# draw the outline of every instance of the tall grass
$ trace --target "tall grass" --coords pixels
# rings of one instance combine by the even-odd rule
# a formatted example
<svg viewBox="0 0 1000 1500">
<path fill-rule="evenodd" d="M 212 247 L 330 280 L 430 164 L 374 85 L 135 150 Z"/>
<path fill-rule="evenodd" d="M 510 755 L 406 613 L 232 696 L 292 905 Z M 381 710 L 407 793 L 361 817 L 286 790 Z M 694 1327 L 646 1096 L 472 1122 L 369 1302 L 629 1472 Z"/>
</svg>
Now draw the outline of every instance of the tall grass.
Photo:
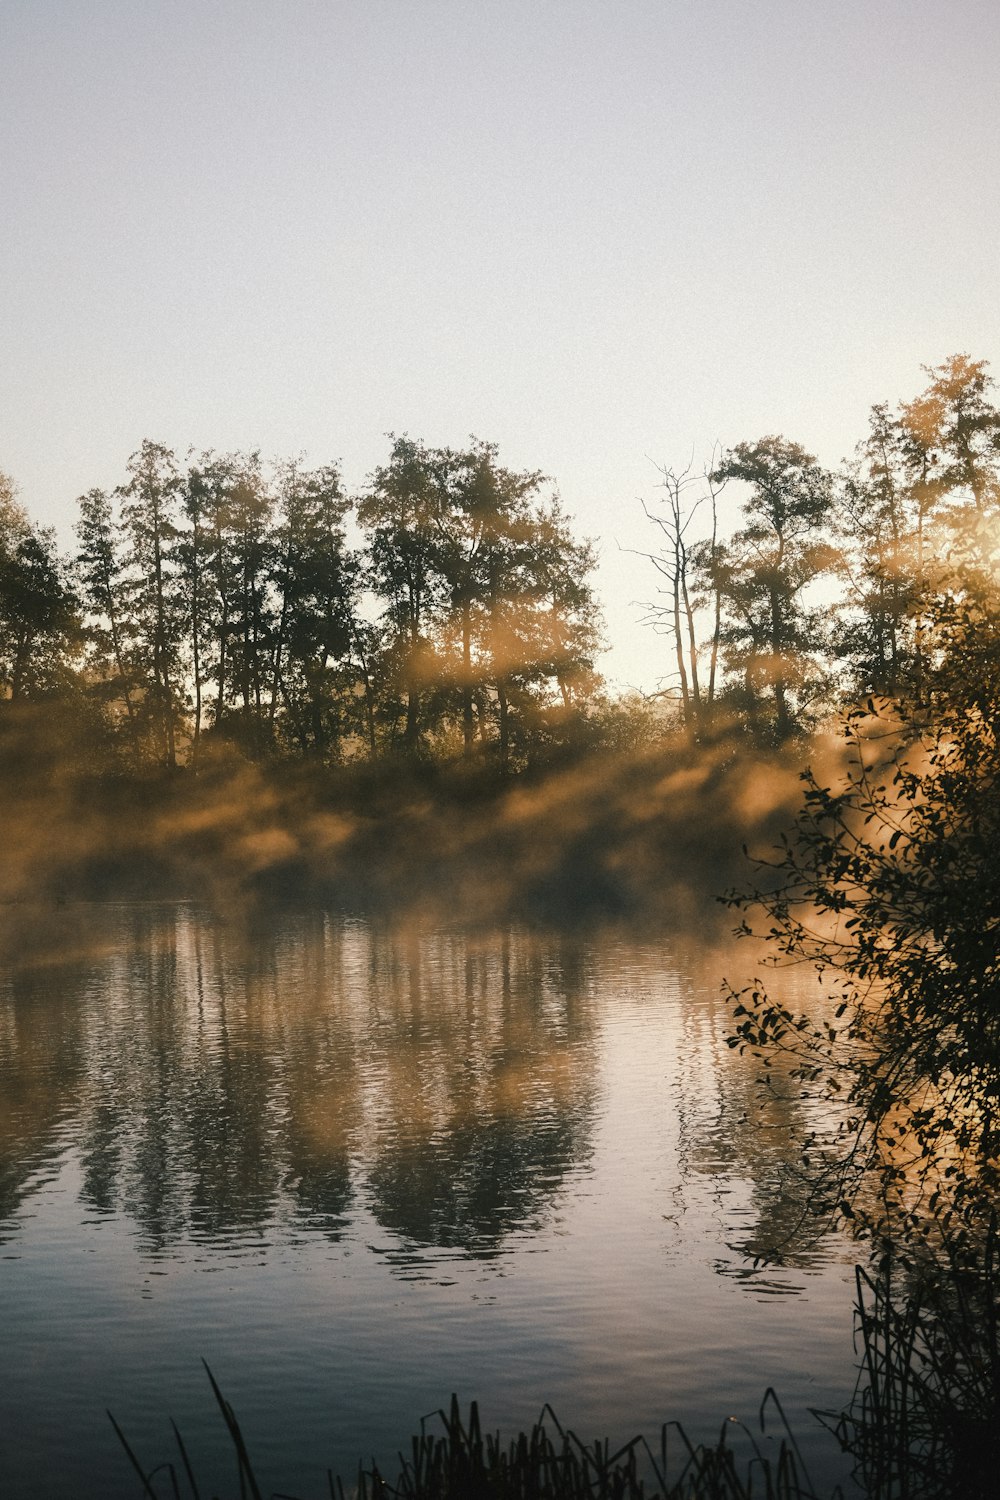
<svg viewBox="0 0 1000 1500">
<path fill-rule="evenodd" d="M 857 1267 L 857 1323 L 861 1361 L 857 1392 L 848 1412 L 824 1420 L 855 1460 L 857 1480 L 871 1500 L 994 1500 L 1000 1493 L 1000 1295 L 996 1263 L 996 1229 L 990 1231 L 983 1262 L 975 1272 L 954 1267 L 946 1274 L 928 1274 L 904 1291 L 895 1289 L 891 1267 L 874 1279 Z"/>
<path fill-rule="evenodd" d="M 742 1424 L 726 1422 L 715 1445 L 693 1445 L 678 1423 L 664 1423 L 656 1449 L 640 1436 L 613 1451 L 607 1441 L 584 1442 L 546 1407 L 534 1427 L 506 1442 L 482 1427 L 477 1404 L 471 1403 L 468 1420 L 463 1420 L 457 1396 L 452 1396 L 449 1410 L 435 1413 L 436 1431 L 425 1418 L 406 1455 L 400 1453 L 398 1474 L 391 1481 L 375 1466 L 361 1470 L 351 1486 L 327 1472 L 329 1500 L 821 1500 L 811 1485 L 777 1397 L 769 1390 L 761 1409 L 761 1435 L 770 1408 L 783 1434 L 775 1454 L 765 1454 L 756 1437 Z M 108 1413 L 148 1500 L 204 1500 L 177 1425 L 171 1423 L 178 1449 L 178 1462 L 166 1462 L 146 1472 L 114 1417 Z M 266 1500 L 237 1419 L 206 1364 L 210 1384 L 233 1444 L 240 1500 Z M 270 1491 L 267 1500 L 298 1500 L 282 1491 Z"/>
</svg>

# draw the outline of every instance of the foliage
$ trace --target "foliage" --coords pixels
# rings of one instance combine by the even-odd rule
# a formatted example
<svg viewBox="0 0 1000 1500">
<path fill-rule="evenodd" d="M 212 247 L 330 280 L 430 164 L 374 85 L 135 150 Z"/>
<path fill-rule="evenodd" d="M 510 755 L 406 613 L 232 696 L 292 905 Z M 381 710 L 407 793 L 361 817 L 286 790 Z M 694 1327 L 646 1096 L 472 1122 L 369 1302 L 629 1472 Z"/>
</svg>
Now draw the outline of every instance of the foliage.
<svg viewBox="0 0 1000 1500">
<path fill-rule="evenodd" d="M 257 452 L 178 454 L 148 439 L 128 459 L 125 481 L 112 494 L 93 489 L 79 499 L 78 552 L 69 571 L 48 534 L 31 524 L 8 478 L 0 476 L 0 692 L 12 696 L 86 692 L 103 716 L 109 740 L 135 767 L 197 765 L 214 739 L 234 743 L 247 758 L 308 758 L 325 765 L 402 751 L 413 757 L 491 761 L 502 773 L 575 753 L 619 732 L 594 668 L 602 627 L 592 584 L 595 548 L 576 536 L 543 474 L 506 468 L 490 442 L 438 448 L 398 436 L 356 501 L 346 493 L 336 464 L 310 471 L 297 461 L 265 466 Z M 927 388 L 910 402 L 874 407 L 868 436 L 845 474 L 834 477 L 796 443 L 771 435 L 718 453 L 701 479 L 663 467 L 660 503 L 646 512 L 659 531 L 659 591 L 649 617 L 673 643 L 662 696 L 675 701 L 689 740 L 703 744 L 730 733 L 771 748 L 797 738 L 858 694 L 909 695 L 925 703 L 935 666 L 934 617 L 946 597 L 969 607 L 989 606 L 1000 556 L 1000 420 L 986 363 L 960 354 L 929 370 Z M 729 484 L 741 503 L 725 524 L 717 500 Z"/>
<path fill-rule="evenodd" d="M 840 474 L 826 472 L 797 444 L 776 436 L 738 444 L 714 459 L 704 477 L 662 466 L 657 504 L 643 508 L 660 535 L 660 549 L 647 554 L 661 580 L 647 619 L 671 644 L 665 691 L 675 692 L 691 738 L 703 741 L 730 725 L 759 745 L 781 744 L 866 695 L 921 697 L 934 662 L 933 615 L 946 596 L 978 604 L 990 598 L 1000 560 L 1000 419 L 986 362 L 959 353 L 925 371 L 929 382 L 918 396 L 894 409 L 884 402 L 872 408 L 867 435 Z M 731 483 L 741 486 L 741 515 L 723 504 L 723 489 Z"/>
<path fill-rule="evenodd" d="M 809 601 L 810 586 L 832 568 L 838 556 L 825 530 L 833 507 L 833 477 L 797 444 L 773 435 L 735 446 L 718 457 L 699 483 L 689 471 L 661 468 L 662 504 L 646 513 L 662 534 L 662 549 L 648 555 L 663 582 L 664 601 L 651 605 L 648 619 L 672 639 L 676 682 L 683 718 L 692 739 L 709 739 L 721 719 L 720 705 L 756 743 L 779 746 L 815 723 L 827 683 L 825 613 Z M 725 539 L 720 534 L 720 494 L 730 480 L 745 486 L 741 526 Z M 694 523 L 700 512 L 708 524 L 707 534 L 698 537 Z"/>
<path fill-rule="evenodd" d="M 806 771 L 804 803 L 794 832 L 753 893 L 731 897 L 732 904 L 750 913 L 782 959 L 815 965 L 830 1001 L 819 1014 L 797 1015 L 758 986 L 737 996 L 735 1044 L 752 1049 L 769 1069 L 780 1064 L 810 1095 L 845 1100 L 840 1141 L 813 1138 L 805 1156 L 816 1208 L 836 1211 L 881 1241 L 947 1243 L 976 1265 L 982 1222 L 995 1205 L 1000 1179 L 1000 1136 L 995 1125 L 1000 1083 L 1000 895 L 994 855 L 1000 833 L 1000 598 L 997 591 L 1000 424 L 983 364 L 958 355 L 934 370 L 925 393 L 892 415 L 876 407 L 862 465 L 850 476 L 846 494 L 852 520 L 854 609 L 839 640 L 856 651 L 852 681 L 884 690 L 846 712 L 848 767 L 844 780 L 831 785 Z"/>
<path fill-rule="evenodd" d="M 885 404 L 873 407 L 869 431 L 845 477 L 839 504 L 847 591 L 837 632 L 837 648 L 848 670 L 848 688 L 857 694 L 922 695 L 933 655 L 933 613 L 947 594 L 978 601 L 988 598 L 995 585 L 1000 533 L 1000 413 L 990 397 L 993 385 L 985 363 L 960 354 L 924 371 L 930 378 L 924 391 L 893 414 Z"/>
<path fill-rule="evenodd" d="M 804 771 L 805 797 L 795 828 L 757 890 L 728 898 L 737 909 L 762 913 L 764 933 L 782 958 L 814 965 L 830 996 L 828 1009 L 798 1016 L 757 988 L 737 996 L 737 1029 L 731 1041 L 769 1062 L 782 1057 L 806 1090 L 846 1100 L 842 1151 L 814 1155 L 820 1208 L 835 1208 L 875 1235 L 933 1236 L 943 1230 L 973 1255 L 978 1228 L 1000 1185 L 1000 878 L 995 855 L 1000 839 L 1000 611 L 973 611 L 952 601 L 937 611 L 937 652 L 931 707 L 870 703 L 848 715 L 846 734 L 850 757 L 844 784 L 832 788 Z M 862 1190 L 873 1177 L 878 1189 L 874 1197 Z"/>
<path fill-rule="evenodd" d="M 545 721 L 554 689 L 566 713 L 594 687 L 593 658 L 599 643 L 598 616 L 589 578 L 595 560 L 591 545 L 574 539 L 556 498 L 542 495 L 543 476 L 536 472 L 517 473 L 500 465 L 495 445 L 474 441 L 467 450 L 433 449 L 406 437 L 395 438 L 389 464 L 376 470 L 358 509 L 358 519 L 370 532 L 368 581 L 385 604 L 382 617 L 385 639 L 383 658 L 404 722 L 401 744 L 412 753 L 426 743 L 433 722 L 459 721 L 464 758 L 495 729 L 496 758 L 502 771 L 523 758 L 533 722 Z"/>
<path fill-rule="evenodd" d="M 248 758 L 303 757 L 326 764 L 403 749 L 423 755 L 493 758 L 502 770 L 589 747 L 602 717 L 589 711 L 599 687 L 592 660 L 600 644 L 598 613 L 589 579 L 594 550 L 575 538 L 554 494 L 542 494 L 543 476 L 502 468 L 495 446 L 475 441 L 467 450 L 435 449 L 401 437 L 357 504 L 364 546 L 349 547 L 346 530 L 353 505 L 335 464 L 308 471 L 300 461 L 279 462 L 268 472 L 256 452 L 189 455 L 185 464 L 166 445 L 146 440 L 128 461 L 128 480 L 112 494 L 92 489 L 78 501 L 77 552 L 67 577 L 47 534 L 33 529 L 8 480 L 0 476 L 0 659 L 10 696 L 61 689 L 86 694 L 105 723 L 108 742 L 132 767 L 198 765 L 216 740 L 234 744 Z M 75 674 L 68 663 L 73 650 L 83 657 Z"/>
<path fill-rule="evenodd" d="M 871 409 L 869 431 L 847 472 L 837 503 L 846 602 L 834 629 L 834 650 L 846 665 L 848 689 L 860 695 L 875 694 L 894 696 L 903 693 L 917 681 L 919 636 L 915 626 L 925 599 L 920 535 L 913 526 L 922 526 L 923 513 L 914 503 L 901 468 L 902 427 L 884 403 Z"/>
<path fill-rule="evenodd" d="M 806 604 L 807 587 L 832 566 L 835 555 L 823 532 L 833 504 L 832 477 L 798 444 L 768 436 L 754 443 L 741 443 L 725 454 L 710 476 L 718 485 L 734 479 L 750 486 L 743 508 L 744 526 L 733 535 L 716 560 L 717 582 L 724 604 L 723 638 L 731 697 L 740 705 L 759 741 L 781 744 L 810 723 L 810 706 L 820 691 L 824 611 Z"/>
<path fill-rule="evenodd" d="M 72 677 L 72 660 L 77 648 L 77 622 L 73 596 L 68 586 L 50 532 L 29 525 L 21 526 L 19 517 L 4 517 L 11 522 L 5 538 L 0 534 L 0 682 L 11 700 L 43 697 L 58 692 Z"/>
</svg>

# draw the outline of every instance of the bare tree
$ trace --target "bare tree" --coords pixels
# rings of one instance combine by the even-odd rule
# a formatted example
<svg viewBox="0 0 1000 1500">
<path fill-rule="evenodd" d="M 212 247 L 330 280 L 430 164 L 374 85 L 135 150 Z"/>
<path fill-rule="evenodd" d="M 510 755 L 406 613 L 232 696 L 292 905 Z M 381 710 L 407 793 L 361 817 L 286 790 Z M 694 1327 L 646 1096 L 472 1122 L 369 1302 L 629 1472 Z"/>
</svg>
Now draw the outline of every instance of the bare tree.
<svg viewBox="0 0 1000 1500">
<path fill-rule="evenodd" d="M 663 541 L 659 550 L 639 553 L 649 559 L 663 582 L 658 588 L 658 598 L 647 605 L 646 622 L 671 637 L 674 665 L 671 677 L 676 681 L 685 726 L 692 740 L 711 732 L 715 710 L 721 624 L 721 594 L 719 584 L 718 496 L 724 484 L 716 479 L 712 465 L 696 475 L 690 464 L 683 470 L 657 465 L 661 495 L 655 507 L 642 502 L 645 517 L 658 528 Z M 698 527 L 707 519 L 707 534 L 698 535 Z"/>
</svg>

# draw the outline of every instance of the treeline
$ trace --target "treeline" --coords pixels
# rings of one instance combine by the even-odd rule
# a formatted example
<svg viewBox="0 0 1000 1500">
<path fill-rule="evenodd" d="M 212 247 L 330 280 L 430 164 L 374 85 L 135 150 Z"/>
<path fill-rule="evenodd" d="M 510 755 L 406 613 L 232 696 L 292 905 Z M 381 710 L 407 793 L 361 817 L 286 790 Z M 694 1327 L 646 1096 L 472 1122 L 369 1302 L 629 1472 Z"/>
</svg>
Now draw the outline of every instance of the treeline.
<svg viewBox="0 0 1000 1500">
<path fill-rule="evenodd" d="M 674 688 L 688 733 L 700 740 L 733 725 L 760 744 L 782 744 L 840 708 L 872 697 L 919 703 L 928 697 L 941 639 L 940 627 L 950 609 L 974 617 L 1000 604 L 1000 417 L 986 363 L 959 354 L 930 369 L 924 392 L 895 408 L 876 404 L 854 458 L 837 473 L 824 468 L 799 445 L 776 436 L 738 445 L 720 455 L 702 476 L 663 467 L 660 498 L 646 512 L 661 534 L 660 550 L 650 555 L 663 583 L 650 617 L 670 640 Z M 742 485 L 742 525 L 726 537 L 720 524 L 720 494 L 731 481 Z"/>
<path fill-rule="evenodd" d="M 590 544 L 576 538 L 543 475 L 504 468 L 493 445 L 479 441 L 458 452 L 399 437 L 359 499 L 346 495 L 337 466 L 309 469 L 294 460 L 265 469 L 257 453 L 203 454 L 182 461 L 164 445 L 146 440 L 127 462 L 125 481 L 111 494 L 95 489 L 80 497 L 74 556 L 60 559 L 51 533 L 32 525 L 6 482 L 0 508 L 0 677 L 8 700 L 75 696 L 126 763 L 195 764 L 212 739 L 232 742 L 253 759 L 292 754 L 327 762 L 391 751 L 489 757 L 503 770 L 584 731 L 595 704 L 599 614 L 590 580 L 594 557 Z M 352 511 L 363 541 L 349 546 L 347 528 Z"/>
<path fill-rule="evenodd" d="M 979 607 L 995 597 L 1000 536 L 1000 417 L 986 363 L 960 354 L 929 370 L 925 391 L 895 409 L 877 404 L 853 460 L 835 473 L 797 444 L 773 435 L 720 452 L 702 476 L 663 467 L 657 500 L 645 508 L 660 537 L 650 554 L 662 584 L 649 616 L 669 641 L 659 702 L 611 699 L 594 668 L 602 627 L 592 582 L 595 550 L 576 536 L 543 475 L 504 468 L 494 445 L 474 440 L 461 451 L 398 438 L 359 496 L 348 496 L 336 465 L 310 469 L 297 460 L 265 467 L 257 453 L 178 455 L 152 440 L 142 443 L 113 494 L 95 489 L 80 497 L 74 554 L 60 558 L 52 533 L 33 525 L 0 475 L 0 695 L 9 701 L 68 701 L 91 736 L 123 766 L 196 764 L 214 743 L 233 744 L 253 760 L 292 756 L 328 763 L 391 754 L 484 761 L 503 771 L 584 748 L 634 745 L 678 721 L 694 743 L 733 735 L 763 746 L 781 746 L 845 705 L 873 696 L 918 701 L 927 694 L 942 606 Z M 720 496 L 737 485 L 740 520 L 726 525 Z"/>
</svg>

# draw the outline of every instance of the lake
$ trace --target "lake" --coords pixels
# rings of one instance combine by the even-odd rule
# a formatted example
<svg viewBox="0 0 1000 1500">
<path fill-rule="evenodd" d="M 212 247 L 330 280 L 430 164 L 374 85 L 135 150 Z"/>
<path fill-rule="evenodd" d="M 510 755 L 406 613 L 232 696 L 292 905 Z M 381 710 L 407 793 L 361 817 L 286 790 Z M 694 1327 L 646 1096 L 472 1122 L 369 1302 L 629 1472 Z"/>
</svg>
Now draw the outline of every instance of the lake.
<svg viewBox="0 0 1000 1500">
<path fill-rule="evenodd" d="M 767 1386 L 776 1386 L 816 1480 L 843 1480 L 849 1468 L 806 1409 L 843 1406 L 853 1390 L 853 1247 L 835 1236 L 787 1249 L 780 1268 L 754 1261 L 756 1250 L 789 1238 L 797 1211 L 780 1186 L 809 1121 L 791 1090 L 760 1107 L 754 1068 L 724 1044 L 728 1016 L 719 981 L 748 975 L 752 955 L 679 937 L 403 926 L 318 910 L 228 915 L 177 903 L 5 909 L 0 1015 L 0 1309 L 5 1377 L 0 1384 L 0 1493 L 9 1497 L 138 1494 L 138 1484 L 104 1414 L 110 1407 L 146 1466 L 175 1457 L 168 1417 L 176 1419 L 208 1487 L 236 1490 L 235 1470 L 200 1360 L 207 1360 L 239 1417 L 264 1486 L 307 1497 L 325 1494 L 327 1465 L 348 1478 L 373 1454 L 388 1471 L 422 1417 L 450 1399 L 479 1400 L 485 1425 L 510 1433 L 533 1422 L 545 1401 L 582 1436 L 623 1440 L 676 1418 L 698 1439 L 713 1438 L 728 1415 L 753 1425 Z"/>
</svg>

